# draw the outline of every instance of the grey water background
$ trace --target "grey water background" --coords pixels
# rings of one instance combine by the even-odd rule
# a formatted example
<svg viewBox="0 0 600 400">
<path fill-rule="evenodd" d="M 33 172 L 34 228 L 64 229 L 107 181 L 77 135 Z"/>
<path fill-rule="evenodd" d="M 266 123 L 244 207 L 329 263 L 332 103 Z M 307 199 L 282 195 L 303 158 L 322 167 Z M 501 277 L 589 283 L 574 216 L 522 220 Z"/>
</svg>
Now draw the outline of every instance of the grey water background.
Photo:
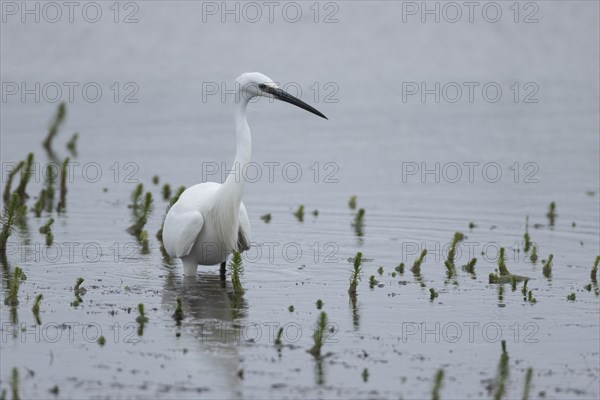
<svg viewBox="0 0 600 400">
<path fill-rule="evenodd" d="M 9 391 L 12 367 L 20 369 L 22 398 L 48 398 L 50 388 L 57 384 L 61 398 L 266 398 L 429 397 L 436 369 L 446 368 L 443 398 L 487 398 L 499 364 L 501 338 L 507 342 L 511 365 L 507 398 L 521 397 L 526 367 L 534 367 L 532 398 L 599 398 L 598 296 L 583 289 L 599 247 L 599 7 L 596 1 L 538 1 L 535 23 L 522 23 L 532 10 L 522 1 L 517 24 L 509 2 L 499 2 L 503 15 L 497 23 L 487 22 L 477 10 L 472 24 L 464 16 L 458 23 L 420 21 L 420 15 L 403 15 L 403 2 L 321 2 L 316 23 L 313 2 L 299 2 L 303 18 L 291 24 L 277 10 L 271 23 L 265 15 L 256 23 L 206 14 L 207 3 L 147 1 L 121 8 L 117 24 L 110 3 L 101 2 L 102 19 L 90 24 L 76 11 L 73 24 L 65 16 L 57 23 L 21 21 L 19 15 L 3 15 L 0 34 L 1 81 L 23 83 L 98 83 L 103 96 L 93 104 L 76 89 L 67 120 L 54 145 L 60 159 L 68 155 L 64 144 L 75 130 L 80 136 L 66 214 L 55 217 L 54 234 L 58 249 L 46 249 L 37 228 L 49 218 L 28 216 L 29 232 L 17 231 L 10 239 L 9 267 L 23 266 L 28 278 L 20 287 L 19 324 L 11 323 L 4 300 L 7 269 L 3 269 L 0 387 Z M 283 103 L 256 102 L 248 116 L 253 135 L 253 157 L 263 176 L 247 186 L 244 198 L 253 228 L 254 249 L 245 257 L 245 306 L 236 312 L 215 268 L 201 268 L 196 280 L 183 279 L 181 265 L 164 263 L 154 236 L 166 207 L 151 179 L 155 174 L 174 187 L 223 178 L 206 172 L 224 162 L 231 168 L 235 146 L 229 94 L 221 99 L 221 85 L 232 90 L 234 78 L 245 71 L 259 71 L 290 88 L 301 87 L 302 98 L 328 116 L 328 122 Z M 49 161 L 41 145 L 57 103 L 14 95 L 1 100 L 2 186 L 9 166 L 33 150 L 42 167 Z M 148 226 L 152 250 L 141 256 L 134 239 L 124 231 L 132 223 L 128 200 L 138 180 L 154 193 L 157 205 Z M 486 276 L 495 269 L 498 246 L 507 246 L 510 272 L 532 277 L 529 285 L 539 303 L 531 305 L 506 285 L 502 302 Z M 479 83 L 472 101 L 439 99 L 406 95 L 406 83 Z M 456 282 L 445 278 L 444 254 L 455 230 L 467 235 L 456 265 L 478 257 L 476 280 L 460 270 Z M 332 354 L 317 363 L 308 352 L 318 311 L 313 304 L 320 298 L 334 330 L 323 350 Z M 555 254 L 552 280 L 542 277 L 541 263 L 531 264 L 520 247 L 528 214 L 532 239 L 539 245 L 540 259 Z M 348 300 L 349 258 L 362 250 L 367 260 L 355 310 Z M 351 226 L 355 213 L 346 204 L 352 194 L 366 211 L 364 235 L 358 238 Z M 423 267 L 424 287 L 407 271 L 422 248 L 430 250 Z M 135 332 L 136 304 L 144 302 L 150 319 L 141 338 Z M 81 306 L 72 308 L 73 285 L 80 275 L 88 291 Z M 499 102 L 486 101 L 479 88 L 492 81 L 503 89 Z M 37 327 L 30 310 L 36 294 L 43 293 L 41 327 Z M 183 299 L 186 318 L 178 328 L 172 317 L 177 296 Z M 273 326 L 288 327 L 280 353 L 273 343 Z M 545 215 L 552 200 L 557 204 L 557 224 L 551 229 Z M 386 272 L 376 278 L 385 286 L 369 289 L 368 278 L 381 265 Z M 40 172 L 30 186 L 30 206 L 44 183 Z M 291 215 L 301 203 L 307 210 L 302 224 Z M 389 275 L 400 261 L 408 265 L 403 276 Z M 284 165 L 299 166 L 302 176 L 294 183 L 294 168 L 283 174 Z M 103 348 L 94 342 L 99 330 L 108 340 Z M 421 172 L 439 164 L 439 178 Z M 536 103 L 524 101 L 534 83 Z M 134 10 L 138 23 L 121 23 Z M 520 90 L 517 103 L 510 88 L 517 81 Z M 134 87 L 136 103 L 123 102 Z M 461 166 L 461 178 L 453 183 L 455 165 Z M 476 163 L 471 181 L 465 163 Z M 268 212 L 274 219 L 267 225 L 259 217 Z M 430 286 L 441 294 L 429 302 Z M 575 303 L 565 300 L 570 292 L 578 294 Z M 274 165 L 273 180 L 268 179 L 268 165 Z M 360 377 L 368 367 L 368 382 Z M 217 85 L 219 94 L 206 93 Z"/>
</svg>

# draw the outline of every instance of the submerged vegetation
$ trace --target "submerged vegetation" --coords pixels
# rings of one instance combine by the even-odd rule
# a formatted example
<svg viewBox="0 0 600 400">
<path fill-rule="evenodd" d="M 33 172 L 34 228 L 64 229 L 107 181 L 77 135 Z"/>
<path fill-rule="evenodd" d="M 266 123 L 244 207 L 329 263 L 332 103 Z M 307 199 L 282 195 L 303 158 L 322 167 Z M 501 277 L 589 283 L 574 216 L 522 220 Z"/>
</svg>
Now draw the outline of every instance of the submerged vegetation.
<svg viewBox="0 0 600 400">
<path fill-rule="evenodd" d="M 240 296 L 244 294 L 244 290 L 241 283 L 241 276 L 244 272 L 244 269 L 241 254 L 238 252 L 234 252 L 231 260 L 229 264 L 229 268 L 231 272 L 231 278 L 234 294 Z"/>
<path fill-rule="evenodd" d="M 0 253 L 4 259 L 6 255 L 6 250 L 7 242 L 9 237 L 13 231 L 21 210 L 21 203 L 19 195 L 17 193 L 13 193 L 9 202 L 5 206 L 2 216 L 0 219 L 2 224 L 2 228 L 0 232 Z"/>
<path fill-rule="evenodd" d="M 501 344 L 502 348 L 502 352 L 499 363 L 496 378 L 494 396 L 494 400 L 501 400 L 506 393 L 506 383 L 509 376 L 509 356 L 506 349 L 506 341 L 502 340 Z"/>
<path fill-rule="evenodd" d="M 432 400 L 439 400 L 441 399 L 440 392 L 443 385 L 444 373 L 444 369 L 439 369 L 436 373 L 435 377 L 434 378 L 434 384 L 432 392 Z"/>
<path fill-rule="evenodd" d="M 39 316 L 40 306 L 41 301 L 43 297 L 43 295 L 42 294 L 38 294 L 35 299 L 34 304 L 32 308 L 32 311 L 37 324 L 41 326 L 41 321 Z"/>
<path fill-rule="evenodd" d="M 10 278 L 8 284 L 8 289 L 7 294 L 4 300 L 4 304 L 10 306 L 15 306 L 19 304 L 18 295 L 19 290 L 21 282 L 27 278 L 20 267 L 15 267 L 13 274 Z"/>
<path fill-rule="evenodd" d="M 543 261 L 543 274 L 546 278 L 550 279 L 552 275 L 553 257 L 551 253 L 548 258 L 548 259 Z"/>
<path fill-rule="evenodd" d="M 555 219 L 557 215 L 556 212 L 556 206 L 555 202 L 551 202 L 549 206 L 549 210 L 547 214 L 545 215 L 548 217 L 550 226 L 554 226 L 555 222 Z"/>
<path fill-rule="evenodd" d="M 66 104 L 64 101 L 59 104 L 56 115 L 53 120 L 49 129 L 48 134 L 46 138 L 43 143 L 44 148 L 50 153 L 52 152 L 52 143 L 57 134 L 60 127 L 65 121 L 66 113 Z"/>
<path fill-rule="evenodd" d="M 297 219 L 299 222 L 303 222 L 304 218 L 304 205 L 300 205 L 294 215 Z"/>
<path fill-rule="evenodd" d="M 421 273 L 421 266 L 427 254 L 427 250 L 423 249 L 420 255 L 415 261 L 412 266 L 411 271 L 413 274 L 418 275 Z"/>
<path fill-rule="evenodd" d="M 141 240 L 141 234 L 143 229 L 147 222 L 149 217 L 153 210 L 153 198 L 151 192 L 147 192 L 144 198 L 144 202 L 140 204 L 134 203 L 136 212 L 136 218 L 134 223 L 127 230 L 127 232 L 137 237 Z"/>
<path fill-rule="evenodd" d="M 446 261 L 444 263 L 447 269 L 447 273 L 449 277 L 456 275 L 456 268 L 454 263 L 456 255 L 457 248 L 459 243 L 464 239 L 464 235 L 459 232 L 455 232 L 454 236 L 449 249 Z"/>
<path fill-rule="evenodd" d="M 351 296 L 356 296 L 357 292 L 358 282 L 361 278 L 362 272 L 362 256 L 363 256 L 362 252 L 358 252 L 353 260 L 353 268 L 350 280 L 350 284 L 348 292 Z"/>
<path fill-rule="evenodd" d="M 353 229 L 354 228 L 356 236 L 363 236 L 364 232 L 363 230 L 364 228 L 364 220 L 365 210 L 364 208 L 360 208 L 356 214 L 354 220 L 352 224 Z"/>
<path fill-rule="evenodd" d="M 54 223 L 54 219 L 50 218 L 46 224 L 42 225 L 39 229 L 40 233 L 45 235 L 45 241 L 47 246 L 50 246 L 53 242 L 53 238 L 54 238 L 51 227 Z"/>
<path fill-rule="evenodd" d="M 320 358 L 323 345 L 325 341 L 325 334 L 328 320 L 326 312 L 321 312 L 318 318 L 315 331 L 313 335 L 314 344 L 312 348 L 307 351 L 316 358 Z"/>
<path fill-rule="evenodd" d="M 506 265 L 505 248 L 500 246 L 498 261 L 498 273 L 489 273 L 489 284 L 503 284 L 507 283 L 520 282 L 528 279 L 527 277 L 518 275 L 514 275 L 510 273 Z"/>
<path fill-rule="evenodd" d="M 63 162 L 60 172 L 60 194 L 59 201 L 57 206 L 57 210 L 59 213 L 65 211 L 66 207 L 67 182 L 68 172 L 68 166 L 70 159 L 67 157 Z"/>
</svg>

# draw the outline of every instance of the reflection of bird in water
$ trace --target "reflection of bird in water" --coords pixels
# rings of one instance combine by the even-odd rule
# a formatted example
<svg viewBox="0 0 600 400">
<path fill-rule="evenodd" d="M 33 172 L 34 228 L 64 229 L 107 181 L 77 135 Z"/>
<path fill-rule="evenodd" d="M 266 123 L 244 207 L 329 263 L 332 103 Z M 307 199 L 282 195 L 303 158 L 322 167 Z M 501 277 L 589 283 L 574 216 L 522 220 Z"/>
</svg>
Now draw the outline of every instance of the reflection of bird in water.
<svg viewBox="0 0 600 400">
<path fill-rule="evenodd" d="M 221 392 L 228 398 L 242 397 L 242 387 L 240 378 L 238 374 L 241 368 L 237 348 L 238 344 L 244 339 L 235 321 L 236 318 L 243 318 L 246 314 L 246 303 L 239 301 L 238 308 L 234 308 L 234 300 L 227 289 L 227 284 L 220 279 L 219 275 L 205 274 L 195 275 L 183 278 L 171 268 L 167 274 L 162 297 L 163 308 L 174 312 L 177 306 L 177 298 L 181 299 L 184 313 L 183 328 L 179 339 L 183 341 L 190 352 L 190 359 L 194 364 L 191 368 L 199 371 L 198 381 L 214 390 L 213 396 L 221 397 L 215 392 Z"/>
</svg>

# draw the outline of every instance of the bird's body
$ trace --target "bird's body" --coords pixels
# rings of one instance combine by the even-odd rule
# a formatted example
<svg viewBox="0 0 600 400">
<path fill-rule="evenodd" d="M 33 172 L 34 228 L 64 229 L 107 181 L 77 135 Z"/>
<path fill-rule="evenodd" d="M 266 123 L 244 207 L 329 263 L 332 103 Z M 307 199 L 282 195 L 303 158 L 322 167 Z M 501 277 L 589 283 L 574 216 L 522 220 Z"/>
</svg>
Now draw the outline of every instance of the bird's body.
<svg viewBox="0 0 600 400">
<path fill-rule="evenodd" d="M 183 262 L 185 275 L 195 275 L 198 265 L 212 265 L 221 264 L 221 273 L 224 274 L 224 264 L 229 254 L 235 251 L 246 251 L 250 246 L 251 228 L 247 212 L 242 200 L 245 183 L 244 179 L 234 174 L 229 174 L 223 184 L 212 182 L 201 183 L 188 188 L 168 211 L 163 225 L 163 242 L 165 249 L 170 256 L 181 258 Z M 259 73 L 246 73 L 237 78 L 238 92 L 236 99 L 234 116 L 236 135 L 236 153 L 234 164 L 236 170 L 244 170 L 251 158 L 251 132 L 246 119 L 246 111 L 248 103 L 253 97 L 271 95 L 275 98 L 298 106 L 325 118 L 321 113 L 282 90 L 269 78 Z"/>
</svg>

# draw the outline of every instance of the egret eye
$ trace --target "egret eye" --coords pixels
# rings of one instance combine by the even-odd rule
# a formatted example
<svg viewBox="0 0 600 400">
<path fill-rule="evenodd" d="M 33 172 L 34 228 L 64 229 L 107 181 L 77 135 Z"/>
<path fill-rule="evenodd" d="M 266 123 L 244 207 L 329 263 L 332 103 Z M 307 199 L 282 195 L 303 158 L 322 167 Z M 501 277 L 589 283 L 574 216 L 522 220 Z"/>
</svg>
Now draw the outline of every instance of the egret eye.
<svg viewBox="0 0 600 400">
<path fill-rule="evenodd" d="M 262 90 L 265 90 L 267 86 L 265 85 L 267 84 L 259 84 L 259 88 Z"/>
</svg>

